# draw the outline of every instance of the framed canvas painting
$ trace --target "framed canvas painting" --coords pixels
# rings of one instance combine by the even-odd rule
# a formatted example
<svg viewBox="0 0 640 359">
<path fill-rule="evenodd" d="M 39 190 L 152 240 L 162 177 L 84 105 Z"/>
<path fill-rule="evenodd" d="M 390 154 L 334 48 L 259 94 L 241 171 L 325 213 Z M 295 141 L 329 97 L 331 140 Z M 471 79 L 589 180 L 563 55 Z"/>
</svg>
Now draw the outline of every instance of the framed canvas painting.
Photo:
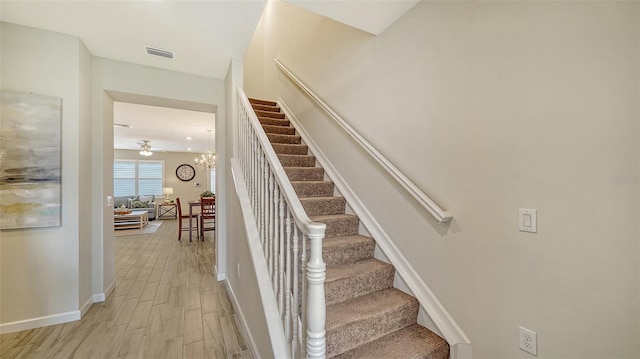
<svg viewBox="0 0 640 359">
<path fill-rule="evenodd" d="M 61 226 L 61 128 L 62 98 L 7 91 L 0 91 L 1 96 L 0 111 L 0 226 L 1 230 Z"/>
</svg>

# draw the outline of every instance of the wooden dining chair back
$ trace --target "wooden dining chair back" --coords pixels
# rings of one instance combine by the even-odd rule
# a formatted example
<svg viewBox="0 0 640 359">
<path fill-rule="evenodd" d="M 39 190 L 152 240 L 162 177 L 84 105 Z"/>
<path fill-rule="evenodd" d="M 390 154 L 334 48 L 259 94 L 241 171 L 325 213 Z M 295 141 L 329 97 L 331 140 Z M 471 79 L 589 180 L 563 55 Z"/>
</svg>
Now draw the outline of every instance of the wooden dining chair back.
<svg viewBox="0 0 640 359">
<path fill-rule="evenodd" d="M 186 219 L 188 220 L 190 217 L 188 214 L 183 216 L 180 200 L 179 198 L 176 198 L 176 203 L 178 223 L 179 230 L 178 233 L 178 241 L 181 241 L 181 236 L 183 231 L 190 231 L 194 229 L 196 230 L 196 233 L 199 233 L 198 228 L 199 228 L 198 224 L 198 220 L 196 218 L 195 225 L 190 227 L 188 223 L 186 226 L 183 226 L 183 220 Z"/>
<path fill-rule="evenodd" d="M 215 197 L 202 197 L 201 200 L 200 225 L 200 237 L 204 239 L 204 231 L 210 231 L 215 230 L 215 218 L 216 214 L 215 201 Z"/>
</svg>

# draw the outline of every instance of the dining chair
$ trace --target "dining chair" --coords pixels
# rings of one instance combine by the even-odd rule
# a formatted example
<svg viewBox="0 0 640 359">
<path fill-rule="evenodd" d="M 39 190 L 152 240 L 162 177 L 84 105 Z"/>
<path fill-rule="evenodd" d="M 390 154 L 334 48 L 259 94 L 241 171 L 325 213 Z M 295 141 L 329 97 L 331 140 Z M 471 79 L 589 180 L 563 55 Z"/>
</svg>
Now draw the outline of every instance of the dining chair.
<svg viewBox="0 0 640 359">
<path fill-rule="evenodd" d="M 187 214 L 188 215 L 183 215 L 182 212 L 180 200 L 179 198 L 176 198 L 177 215 L 178 219 L 178 225 L 179 229 L 178 234 L 178 241 L 181 241 L 181 236 L 183 231 L 190 231 L 194 229 L 196 230 L 196 233 L 199 233 L 198 228 L 198 220 L 196 219 L 195 223 L 195 227 L 193 226 L 189 227 L 188 225 L 183 227 L 183 220 L 186 219 L 188 220 L 191 217 Z"/>
<path fill-rule="evenodd" d="M 215 197 L 202 197 L 201 200 L 200 225 L 200 238 L 204 239 L 204 231 L 210 231 L 215 230 L 215 217 L 216 213 L 215 204 Z M 209 224 L 209 226 L 206 225 Z"/>
</svg>

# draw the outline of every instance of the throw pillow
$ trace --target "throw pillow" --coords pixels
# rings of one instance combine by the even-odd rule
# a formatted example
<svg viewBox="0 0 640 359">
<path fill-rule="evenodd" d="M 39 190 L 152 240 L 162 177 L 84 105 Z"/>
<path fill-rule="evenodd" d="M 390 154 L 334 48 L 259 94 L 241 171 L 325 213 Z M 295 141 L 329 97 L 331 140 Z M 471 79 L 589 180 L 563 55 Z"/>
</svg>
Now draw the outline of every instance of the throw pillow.
<svg viewBox="0 0 640 359">
<path fill-rule="evenodd" d="M 141 201 L 153 202 L 154 200 L 154 195 L 140 195 L 139 197 L 138 195 L 138 200 Z"/>
<path fill-rule="evenodd" d="M 149 202 L 147 201 L 143 201 L 135 200 L 131 202 L 132 207 L 130 208 L 148 208 Z"/>
</svg>

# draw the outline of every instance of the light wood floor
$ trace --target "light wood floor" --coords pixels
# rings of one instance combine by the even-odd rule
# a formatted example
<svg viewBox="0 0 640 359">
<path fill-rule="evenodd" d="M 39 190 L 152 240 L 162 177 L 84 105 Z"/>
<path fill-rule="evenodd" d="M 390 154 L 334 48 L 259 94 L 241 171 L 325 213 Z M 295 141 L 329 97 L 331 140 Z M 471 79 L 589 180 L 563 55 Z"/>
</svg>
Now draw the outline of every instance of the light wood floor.
<svg viewBox="0 0 640 359">
<path fill-rule="evenodd" d="M 0 358 L 185 358 L 251 358 L 250 353 L 238 329 L 238 320 L 223 284 L 216 281 L 212 273 L 214 247 L 209 241 L 189 243 L 183 233 L 183 244 L 177 241 L 177 220 L 164 220 L 157 233 L 116 237 L 116 288 L 105 302 L 93 304 L 80 321 L 0 335 Z M 212 236 L 214 232 L 208 232 L 206 236 Z"/>
</svg>

